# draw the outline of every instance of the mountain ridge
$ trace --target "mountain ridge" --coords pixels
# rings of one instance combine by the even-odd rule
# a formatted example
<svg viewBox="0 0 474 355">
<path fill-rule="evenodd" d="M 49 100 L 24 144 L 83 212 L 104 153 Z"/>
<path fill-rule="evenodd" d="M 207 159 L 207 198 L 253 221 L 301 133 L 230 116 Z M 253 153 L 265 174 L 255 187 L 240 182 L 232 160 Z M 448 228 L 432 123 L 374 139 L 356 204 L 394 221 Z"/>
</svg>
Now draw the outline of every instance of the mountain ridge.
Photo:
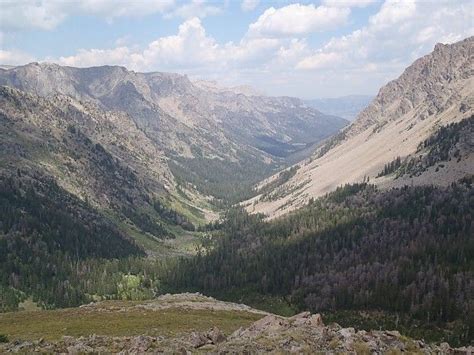
<svg viewBox="0 0 474 355">
<path fill-rule="evenodd" d="M 193 83 L 186 75 L 156 72 L 148 73 L 137 73 L 118 66 L 108 66 L 85 68 L 66 67 L 55 64 L 32 63 L 27 65 L 0 71 L 0 84 L 9 86 L 47 98 L 59 94 L 68 96 L 80 102 L 91 102 L 104 111 L 121 111 L 127 113 L 130 118 L 163 153 L 173 164 L 173 173 L 178 174 L 181 180 L 187 181 L 189 176 L 193 176 L 193 184 L 202 189 L 208 179 L 205 172 L 195 165 L 198 160 L 204 165 L 216 166 L 215 159 L 229 162 L 227 169 L 234 170 L 238 174 L 239 166 L 250 174 L 249 182 L 255 183 L 285 162 L 286 158 L 298 152 L 307 156 L 307 147 L 312 146 L 336 131 L 348 122 L 340 118 L 325 115 L 307 106 L 298 98 L 280 97 L 250 96 L 228 90 L 207 90 Z M 210 190 L 219 190 L 218 186 Z M 209 189 L 205 189 L 204 193 L 209 193 Z"/>
<path fill-rule="evenodd" d="M 312 157 L 298 165 L 300 167 L 294 177 L 279 187 L 277 197 L 272 201 L 260 201 L 258 196 L 250 200 L 246 204 L 248 211 L 265 213 L 271 217 L 276 217 L 305 204 L 312 197 L 319 197 L 341 185 L 369 180 L 384 187 L 394 186 L 390 182 L 394 176 L 377 176 L 386 164 L 398 157 L 405 158 L 416 153 L 418 145 L 441 127 L 471 117 L 474 112 L 474 79 L 472 67 L 472 59 L 474 36 L 464 40 L 451 45 L 437 45 L 432 53 L 417 60 L 397 79 L 390 82 L 381 89 L 371 105 L 359 114 L 358 119 L 321 145 Z M 454 175 L 438 180 L 435 175 L 427 175 L 425 180 L 417 176 L 417 184 L 430 183 L 445 185 L 457 179 Z M 472 148 L 469 148 L 460 162 L 464 167 L 464 174 L 473 174 Z M 261 187 L 277 178 L 273 177 L 258 185 Z M 411 184 L 414 179 L 406 178 L 402 183 Z M 401 179 L 395 183 L 400 184 Z"/>
</svg>

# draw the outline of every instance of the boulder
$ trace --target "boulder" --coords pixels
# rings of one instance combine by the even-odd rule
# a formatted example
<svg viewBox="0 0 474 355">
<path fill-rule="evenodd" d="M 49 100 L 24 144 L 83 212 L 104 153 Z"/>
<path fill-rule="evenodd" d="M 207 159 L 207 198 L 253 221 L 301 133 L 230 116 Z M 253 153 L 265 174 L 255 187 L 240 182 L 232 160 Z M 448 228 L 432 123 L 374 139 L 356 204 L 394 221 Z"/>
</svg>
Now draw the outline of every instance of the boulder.
<svg viewBox="0 0 474 355">
<path fill-rule="evenodd" d="M 153 339 L 147 336 L 140 335 L 133 338 L 131 342 L 131 346 L 130 351 L 133 352 L 142 353 L 147 351 L 150 347 L 153 341 Z"/>
<path fill-rule="evenodd" d="M 190 344 L 191 342 L 192 347 L 197 348 L 201 347 L 209 343 L 211 343 L 210 342 L 207 336 L 203 334 L 195 332 L 194 331 L 191 335 Z"/>
<path fill-rule="evenodd" d="M 292 322 L 301 319 L 306 319 L 310 317 L 311 315 L 311 313 L 307 311 L 305 311 L 288 318 L 289 321 Z"/>
<path fill-rule="evenodd" d="M 90 353 L 94 351 L 94 349 L 93 348 L 81 342 L 79 342 L 67 347 L 68 354 L 69 353 L 73 354 L 77 354 Z"/>
<path fill-rule="evenodd" d="M 305 325 L 315 327 L 320 327 L 324 325 L 320 314 L 313 314 L 312 316 L 310 312 L 303 312 L 289 318 L 288 319 L 292 324 L 294 326 L 303 326 Z"/>
<path fill-rule="evenodd" d="M 219 328 L 215 327 L 214 327 L 209 330 L 207 334 L 206 333 L 208 339 L 213 343 L 211 344 L 217 344 L 222 342 L 226 340 L 226 338 L 225 336 Z"/>
<path fill-rule="evenodd" d="M 394 330 L 387 330 L 389 331 L 385 331 L 385 334 L 389 336 L 390 337 L 399 338 L 401 335 L 398 331 Z"/>
<path fill-rule="evenodd" d="M 268 331 L 270 332 L 279 330 L 283 328 L 287 328 L 289 324 L 287 320 L 283 319 L 283 318 L 272 315 L 268 315 L 252 324 L 249 329 L 257 332 Z"/>
<path fill-rule="evenodd" d="M 347 339 L 347 338 L 351 338 L 355 333 L 355 329 L 351 327 L 349 328 L 343 328 L 338 331 L 338 334 L 344 338 Z"/>
<path fill-rule="evenodd" d="M 319 314 L 315 314 L 311 315 L 310 320 L 310 325 L 314 327 L 323 327 L 324 325 L 321 315 L 318 313 Z"/>
</svg>

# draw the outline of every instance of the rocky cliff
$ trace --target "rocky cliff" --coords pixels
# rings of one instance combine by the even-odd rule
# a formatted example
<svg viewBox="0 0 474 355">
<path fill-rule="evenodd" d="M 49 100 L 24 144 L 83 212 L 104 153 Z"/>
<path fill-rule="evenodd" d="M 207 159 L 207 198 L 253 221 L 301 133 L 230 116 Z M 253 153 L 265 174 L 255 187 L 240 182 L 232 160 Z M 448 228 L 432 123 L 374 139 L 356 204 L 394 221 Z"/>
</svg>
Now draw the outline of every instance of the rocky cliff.
<svg viewBox="0 0 474 355">
<path fill-rule="evenodd" d="M 452 160 L 447 156 L 422 174 L 400 178 L 395 182 L 396 175 L 381 174 L 385 165 L 399 158 L 404 161 L 428 152 L 420 150 L 420 144 L 438 132 L 442 127 L 459 122 L 471 117 L 474 113 L 474 73 L 473 68 L 474 36 L 451 45 L 438 44 L 432 53 L 415 61 L 400 77 L 384 86 L 371 104 L 358 117 L 352 124 L 318 148 L 313 157 L 298 165 L 298 170 L 292 178 L 277 187 L 276 197 L 271 201 L 257 197 L 248 202 L 248 210 L 254 212 L 262 212 L 274 217 L 280 215 L 306 203 L 310 198 L 320 196 L 343 184 L 368 181 L 385 186 L 405 184 L 435 184 L 446 185 L 464 176 L 474 173 L 473 145 L 465 143 L 462 156 Z M 472 130 L 466 130 L 463 141 L 472 142 Z M 274 177 L 261 184 L 262 188 L 278 178 Z M 440 169 L 439 164 L 445 166 L 449 163 L 449 168 Z M 453 146 L 453 151 L 458 150 Z"/>
</svg>

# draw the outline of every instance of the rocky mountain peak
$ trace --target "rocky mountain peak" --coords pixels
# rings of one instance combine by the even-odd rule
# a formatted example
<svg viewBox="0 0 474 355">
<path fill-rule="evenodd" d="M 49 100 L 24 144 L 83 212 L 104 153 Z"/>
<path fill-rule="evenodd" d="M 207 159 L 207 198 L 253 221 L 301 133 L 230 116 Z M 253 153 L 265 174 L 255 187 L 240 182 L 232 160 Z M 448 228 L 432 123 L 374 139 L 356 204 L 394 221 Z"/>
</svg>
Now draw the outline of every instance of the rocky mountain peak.
<svg viewBox="0 0 474 355">
<path fill-rule="evenodd" d="M 375 183 L 387 187 L 405 183 L 416 184 L 448 184 L 474 172 L 472 147 L 468 145 L 458 146 L 452 141 L 444 143 L 458 154 L 453 161 L 449 152 L 439 157 L 427 159 L 432 162 L 442 160 L 449 160 L 440 165 L 450 164 L 450 168 L 442 171 L 435 166 L 428 168 L 425 163 L 417 176 L 406 177 L 394 181 L 395 176 L 386 176 L 381 172 L 385 166 L 398 158 L 399 162 L 405 159 L 415 165 L 422 153 L 429 154 L 420 150 L 426 140 L 435 141 L 446 138 L 446 134 L 431 138 L 441 127 L 459 123 L 471 117 L 474 113 L 474 71 L 473 67 L 474 37 L 470 37 L 459 42 L 448 45 L 439 44 L 432 53 L 418 59 L 397 78 L 381 88 L 377 96 L 367 108 L 361 112 L 353 123 L 339 134 L 329 140 L 318 149 L 312 159 L 302 164 L 294 176 L 276 189 L 272 194 L 279 197 L 271 201 L 265 200 L 255 203 L 257 199 L 251 200 L 249 211 L 268 213 L 272 218 L 305 204 L 309 198 L 320 196 L 342 185 L 370 180 Z M 469 130 L 460 126 L 451 128 L 462 135 L 469 135 Z M 442 148 L 431 148 L 437 151 Z M 461 158 L 459 152 L 464 152 Z"/>
<path fill-rule="evenodd" d="M 454 101 L 458 100 L 465 90 L 473 90 L 465 81 L 472 77 L 473 73 L 472 62 L 473 56 L 474 36 L 451 45 L 437 44 L 433 52 L 417 60 L 404 71 L 400 77 L 381 88 L 376 98 L 358 117 L 354 123 L 348 130 L 348 135 L 356 134 L 374 124 L 379 125 L 395 120 L 413 110 L 421 120 L 435 114 L 439 114 L 449 108 Z M 464 101 L 469 98 L 465 96 L 459 104 L 470 104 Z"/>
</svg>

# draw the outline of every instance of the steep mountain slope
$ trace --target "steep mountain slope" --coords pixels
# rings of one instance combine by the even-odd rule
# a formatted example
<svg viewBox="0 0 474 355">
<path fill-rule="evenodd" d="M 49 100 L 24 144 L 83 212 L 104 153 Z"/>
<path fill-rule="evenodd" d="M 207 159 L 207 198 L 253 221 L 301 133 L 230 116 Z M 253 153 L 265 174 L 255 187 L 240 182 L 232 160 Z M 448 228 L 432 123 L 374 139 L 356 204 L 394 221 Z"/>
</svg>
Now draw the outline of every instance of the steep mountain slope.
<svg viewBox="0 0 474 355">
<path fill-rule="evenodd" d="M 304 101 L 310 106 L 316 108 L 316 109 L 325 113 L 342 117 L 350 121 L 354 120 L 362 110 L 363 110 L 370 104 L 374 97 L 375 96 L 363 95 L 350 95 L 334 98 L 325 98 L 306 100 Z"/>
<path fill-rule="evenodd" d="M 188 235 L 194 228 L 193 223 L 204 221 L 203 211 L 195 207 L 201 196 L 180 191 L 162 153 L 125 112 L 106 112 L 91 102 L 80 102 L 68 96 L 56 95 L 46 98 L 1 85 L 0 95 L 0 310 L 14 310 L 26 297 L 47 308 L 72 306 L 91 301 L 97 294 L 97 288 L 91 292 L 93 266 L 99 264 L 100 274 L 104 275 L 107 265 L 117 258 L 129 266 L 128 257 L 174 253 L 166 242 Z M 122 277 L 116 268 L 114 275 L 107 278 Z M 109 296 L 111 289 L 99 288 Z M 82 282 L 87 273 L 87 283 Z M 110 281 L 116 286 L 120 281 Z"/>
<path fill-rule="evenodd" d="M 199 84 L 194 85 L 186 76 L 164 73 L 135 73 L 124 68 L 107 66 L 81 69 L 50 64 L 32 64 L 7 70 L 0 70 L 0 84 L 9 86 L 44 97 L 50 97 L 57 94 L 66 95 L 78 101 L 92 103 L 104 111 L 119 111 L 127 113 L 139 128 L 171 161 L 170 166 L 175 176 L 181 180 L 191 182 L 206 193 L 213 193 L 224 198 L 231 186 L 239 182 L 245 185 L 256 182 L 281 164 L 285 164 L 285 158 L 319 142 L 345 125 L 346 121 L 337 117 L 324 115 L 297 99 L 283 97 L 275 98 L 242 94 L 245 90 L 226 90 Z M 214 178 L 208 176 L 209 170 L 214 170 Z M 228 184 L 222 187 L 220 183 Z"/>
<path fill-rule="evenodd" d="M 77 292 L 70 276 L 76 272 L 77 262 L 96 258 L 111 259 L 132 256 L 143 256 L 144 252 L 135 242 L 95 209 L 85 202 L 70 194 L 55 183 L 53 179 L 40 173 L 21 169 L 12 176 L 0 176 L 0 312 L 17 309 L 18 302 L 30 297 L 40 304 L 49 307 L 63 307 L 80 304 L 89 300 L 84 293 Z"/>
<path fill-rule="evenodd" d="M 435 166 L 418 176 L 405 176 L 403 180 L 394 181 L 395 175 L 381 176 L 384 166 L 399 157 L 403 160 L 417 153 L 418 145 L 434 134 L 442 127 L 471 117 L 474 113 L 474 81 L 473 68 L 474 36 L 451 45 L 437 44 L 432 53 L 415 61 L 400 77 L 384 86 L 370 106 L 361 113 L 353 124 L 329 140 L 318 149 L 313 157 L 300 165 L 295 175 L 286 182 L 276 188 L 273 197 L 263 200 L 257 197 L 247 203 L 249 211 L 265 213 L 272 216 L 277 216 L 304 204 L 309 198 L 320 196 L 343 184 L 368 180 L 387 187 L 399 184 L 428 184 L 432 183 L 446 185 L 466 175 L 474 173 L 472 131 L 467 129 L 462 157 L 448 163 L 455 166 L 448 169 L 439 169 Z M 261 185 L 276 180 L 276 175 Z"/>
<path fill-rule="evenodd" d="M 80 103 L 67 96 L 56 95 L 47 99 L 7 87 L 0 87 L 0 132 L 2 153 L 0 157 L 0 174 L 7 176 L 28 175 L 34 179 L 36 173 L 50 177 L 63 189 L 94 207 L 110 214 L 119 220 L 127 221 L 143 232 L 150 233 L 156 238 L 168 237 L 170 233 L 161 224 L 162 222 L 186 226 L 187 219 L 164 207 L 173 205 L 172 195 L 177 195 L 173 176 L 169 170 L 162 151 L 157 148 L 126 114 L 118 112 L 105 112 L 92 103 Z M 179 202 L 185 206 L 186 200 L 181 198 Z"/>
</svg>

